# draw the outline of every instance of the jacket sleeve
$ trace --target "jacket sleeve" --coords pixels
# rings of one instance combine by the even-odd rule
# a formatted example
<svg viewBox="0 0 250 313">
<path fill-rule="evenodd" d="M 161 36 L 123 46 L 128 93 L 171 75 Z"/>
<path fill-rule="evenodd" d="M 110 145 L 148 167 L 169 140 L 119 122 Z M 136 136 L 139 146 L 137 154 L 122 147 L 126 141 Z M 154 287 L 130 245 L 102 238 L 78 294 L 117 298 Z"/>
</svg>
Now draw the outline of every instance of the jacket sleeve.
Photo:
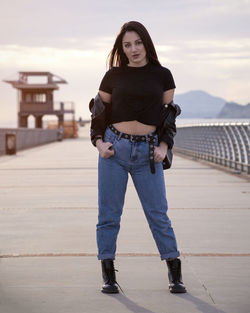
<svg viewBox="0 0 250 313">
<path fill-rule="evenodd" d="M 162 119 L 160 127 L 158 127 L 158 130 L 159 142 L 163 141 L 167 144 L 169 149 L 172 149 L 174 144 L 174 137 L 176 134 L 176 118 L 181 112 L 181 110 L 179 106 L 172 101 L 172 102 L 167 105 L 164 105 L 162 115 Z"/>
<path fill-rule="evenodd" d="M 168 149 L 172 149 L 174 144 L 174 137 L 176 133 L 176 127 L 177 126 L 173 125 L 170 127 L 165 127 L 161 134 L 160 136 L 159 134 L 159 142 L 164 142 L 168 145 Z"/>
<path fill-rule="evenodd" d="M 91 99 L 90 104 L 89 102 L 89 107 L 91 114 L 91 115 L 90 138 L 93 145 L 95 146 L 94 138 L 97 136 L 101 136 L 103 139 L 106 128 L 109 123 L 110 117 L 111 104 L 103 102 L 98 94 L 95 98 L 96 99 Z"/>
</svg>

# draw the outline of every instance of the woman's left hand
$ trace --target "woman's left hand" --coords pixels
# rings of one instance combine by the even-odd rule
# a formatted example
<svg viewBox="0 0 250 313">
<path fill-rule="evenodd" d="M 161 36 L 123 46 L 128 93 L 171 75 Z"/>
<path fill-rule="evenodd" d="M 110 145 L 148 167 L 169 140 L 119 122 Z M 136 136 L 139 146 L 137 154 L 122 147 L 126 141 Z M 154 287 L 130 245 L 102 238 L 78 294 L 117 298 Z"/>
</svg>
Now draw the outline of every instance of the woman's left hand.
<svg viewBox="0 0 250 313">
<path fill-rule="evenodd" d="M 161 142 L 159 146 L 155 147 L 154 152 L 154 158 L 155 162 L 162 162 L 164 159 L 167 153 L 168 146 L 165 142 Z"/>
</svg>

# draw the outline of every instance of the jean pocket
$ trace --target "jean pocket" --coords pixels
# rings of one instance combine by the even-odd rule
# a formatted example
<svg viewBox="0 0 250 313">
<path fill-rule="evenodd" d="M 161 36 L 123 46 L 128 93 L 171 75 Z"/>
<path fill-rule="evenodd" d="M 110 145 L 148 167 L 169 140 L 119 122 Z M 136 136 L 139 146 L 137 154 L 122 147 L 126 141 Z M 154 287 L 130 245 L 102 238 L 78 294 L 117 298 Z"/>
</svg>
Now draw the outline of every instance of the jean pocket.
<svg viewBox="0 0 250 313">
<path fill-rule="evenodd" d="M 116 137 L 115 136 L 111 136 L 106 134 L 104 138 L 104 142 L 109 142 L 113 144 L 111 145 L 114 145 L 116 141 Z"/>
</svg>

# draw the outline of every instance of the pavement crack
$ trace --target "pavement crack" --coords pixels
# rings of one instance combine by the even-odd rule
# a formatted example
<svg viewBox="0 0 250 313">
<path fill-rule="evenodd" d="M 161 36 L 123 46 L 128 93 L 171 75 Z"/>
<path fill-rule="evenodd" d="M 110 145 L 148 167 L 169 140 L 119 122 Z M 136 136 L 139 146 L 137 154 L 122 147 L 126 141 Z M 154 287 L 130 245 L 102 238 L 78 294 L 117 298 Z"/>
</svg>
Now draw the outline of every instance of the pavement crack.
<svg viewBox="0 0 250 313">
<path fill-rule="evenodd" d="M 212 302 L 213 304 L 217 304 L 216 303 L 214 299 L 206 286 L 204 282 L 202 282 L 200 278 L 199 278 L 197 274 L 194 270 L 192 266 L 190 266 L 189 262 L 186 256 L 184 255 L 183 254 L 183 259 L 184 259 L 186 263 L 189 268 L 190 271 L 202 287 L 205 291 L 205 292 Z"/>
<path fill-rule="evenodd" d="M 217 303 L 215 301 L 208 289 L 203 282 L 202 286 L 205 290 L 207 294 L 210 298 L 214 305 L 215 304 Z"/>
<path fill-rule="evenodd" d="M 39 257 L 85 257 L 96 256 L 96 253 L 76 252 L 55 252 L 33 253 L 35 252 L 24 253 L 12 252 L 14 253 L 9 253 L 1 254 L 0 252 L 0 259 L 7 258 L 18 258 Z M 212 254 L 204 253 L 206 254 L 188 253 L 181 253 L 181 255 L 185 260 L 187 256 L 188 257 L 196 256 L 203 257 L 237 257 L 250 257 L 250 253 L 246 254 Z M 120 257 L 159 257 L 159 253 L 151 253 L 131 252 L 125 252 L 121 253 L 117 253 L 116 255 Z M 202 286 L 204 285 L 205 286 L 199 279 L 192 269 L 190 269 L 190 270 Z"/>
</svg>

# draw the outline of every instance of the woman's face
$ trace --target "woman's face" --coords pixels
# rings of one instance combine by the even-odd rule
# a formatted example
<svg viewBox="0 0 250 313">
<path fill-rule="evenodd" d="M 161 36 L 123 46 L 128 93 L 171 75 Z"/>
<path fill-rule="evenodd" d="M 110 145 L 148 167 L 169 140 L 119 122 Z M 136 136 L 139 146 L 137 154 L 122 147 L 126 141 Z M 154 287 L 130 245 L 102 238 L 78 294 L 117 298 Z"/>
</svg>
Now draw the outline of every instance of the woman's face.
<svg viewBox="0 0 250 313">
<path fill-rule="evenodd" d="M 123 51 L 127 57 L 129 61 L 129 66 L 139 67 L 147 64 L 148 60 L 147 61 L 146 51 L 142 41 L 138 34 L 134 31 L 129 31 L 125 33 L 123 37 L 122 42 Z"/>
</svg>

